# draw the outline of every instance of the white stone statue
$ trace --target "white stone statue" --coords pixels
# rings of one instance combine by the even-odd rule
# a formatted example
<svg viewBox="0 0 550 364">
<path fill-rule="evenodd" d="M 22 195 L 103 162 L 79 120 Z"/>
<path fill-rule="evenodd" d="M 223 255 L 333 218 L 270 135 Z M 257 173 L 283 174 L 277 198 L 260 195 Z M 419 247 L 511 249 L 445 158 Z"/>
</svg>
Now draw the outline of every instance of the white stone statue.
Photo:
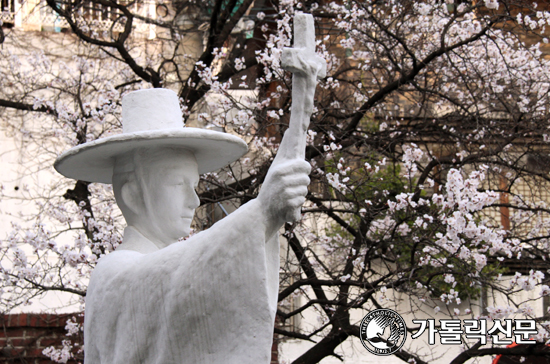
<svg viewBox="0 0 550 364">
<path fill-rule="evenodd" d="M 177 94 L 167 89 L 153 89 L 133 92 L 123 97 L 123 133 L 80 145 L 62 154 L 56 161 L 55 168 L 66 177 L 93 182 L 112 183 L 117 202 L 127 222 L 122 244 L 112 253 L 100 259 L 92 275 L 87 292 L 85 318 L 85 364 L 269 364 L 278 291 L 279 251 L 278 231 L 285 221 L 296 221 L 307 192 L 309 164 L 304 161 L 305 135 L 313 107 L 313 96 L 318 76 L 323 76 L 323 64 L 314 53 L 313 17 L 301 14 L 295 18 L 295 28 L 303 27 L 303 35 L 310 38 L 303 51 L 288 50 L 282 61 L 290 63 L 295 74 L 294 87 L 302 94 L 294 99 L 290 129 L 284 136 L 279 152 L 268 173 L 258 196 L 210 228 L 184 241 L 177 240 L 188 235 L 195 208 L 200 204 L 195 190 L 200 174 L 216 170 L 239 158 L 247 151 L 246 143 L 234 136 L 207 130 L 183 127 Z"/>
</svg>

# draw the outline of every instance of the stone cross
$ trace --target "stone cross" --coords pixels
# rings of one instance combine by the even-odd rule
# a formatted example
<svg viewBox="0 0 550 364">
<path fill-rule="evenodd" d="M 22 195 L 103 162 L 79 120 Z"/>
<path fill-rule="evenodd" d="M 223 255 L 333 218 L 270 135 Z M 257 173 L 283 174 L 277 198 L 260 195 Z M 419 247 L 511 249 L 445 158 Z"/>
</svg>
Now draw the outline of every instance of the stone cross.
<svg viewBox="0 0 550 364">
<path fill-rule="evenodd" d="M 315 37 L 314 20 L 312 14 L 296 13 L 294 20 L 294 48 L 284 48 L 282 55 L 282 67 L 286 70 L 291 72 L 296 76 L 301 77 L 309 75 L 314 72 L 316 77 L 319 79 L 326 77 L 326 61 L 320 57 L 316 55 L 315 50 L 316 42 Z"/>
<path fill-rule="evenodd" d="M 307 131 L 313 110 L 315 91 L 318 79 L 326 77 L 326 61 L 315 54 L 315 48 L 316 44 L 315 37 L 314 20 L 312 14 L 296 13 L 294 20 L 294 48 L 283 48 L 281 63 L 284 69 L 293 73 L 292 94 L 292 107 L 289 127 L 284 136 L 273 164 L 295 159 L 305 159 L 305 154 Z M 300 209 L 296 209 L 291 216 L 286 216 L 286 221 L 296 221 L 300 219 Z"/>
</svg>

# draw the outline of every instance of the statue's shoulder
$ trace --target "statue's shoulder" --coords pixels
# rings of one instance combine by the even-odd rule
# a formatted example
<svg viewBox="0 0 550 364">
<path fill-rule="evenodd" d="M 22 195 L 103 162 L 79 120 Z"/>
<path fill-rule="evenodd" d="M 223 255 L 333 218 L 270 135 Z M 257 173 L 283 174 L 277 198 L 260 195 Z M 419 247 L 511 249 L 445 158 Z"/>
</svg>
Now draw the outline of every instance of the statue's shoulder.
<svg viewBox="0 0 550 364">
<path fill-rule="evenodd" d="M 109 279 L 118 275 L 123 271 L 127 270 L 139 263 L 139 260 L 144 254 L 129 250 L 122 250 L 120 251 L 115 251 L 105 255 L 99 259 L 97 264 L 92 274 L 92 279 L 98 276 Z"/>
</svg>

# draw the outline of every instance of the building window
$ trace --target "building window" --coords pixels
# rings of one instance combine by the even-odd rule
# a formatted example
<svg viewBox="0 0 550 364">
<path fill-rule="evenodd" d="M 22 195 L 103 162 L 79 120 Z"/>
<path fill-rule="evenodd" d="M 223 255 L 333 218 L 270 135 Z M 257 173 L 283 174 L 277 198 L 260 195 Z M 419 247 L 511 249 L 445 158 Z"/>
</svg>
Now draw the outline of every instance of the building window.
<svg viewBox="0 0 550 364">
<path fill-rule="evenodd" d="M 1 0 L 1 5 L 2 7 L 0 13 L 0 18 L 1 26 L 9 28 L 14 26 L 15 14 L 15 0 Z M 3 42 L 4 37 L 3 36 L 3 32 L 0 31 L 0 43 Z"/>
<path fill-rule="evenodd" d="M 2 2 L 2 12 L 6 12 L 13 13 L 15 12 L 15 0 L 1 0 Z"/>
<path fill-rule="evenodd" d="M 93 1 L 86 1 L 82 3 L 80 14 L 86 19 L 89 20 L 114 21 L 118 19 L 123 13 L 116 7 L 112 7 L 97 3 Z M 130 1 L 113 1 L 113 3 L 124 5 L 128 5 Z M 129 10 L 133 11 L 135 6 Z"/>
<path fill-rule="evenodd" d="M 510 211 L 508 206 L 509 202 L 509 196 L 507 192 L 508 188 L 508 180 L 503 174 L 499 174 L 499 179 L 500 201 L 500 215 L 501 225 L 504 230 L 509 231 L 510 229 Z"/>
<path fill-rule="evenodd" d="M 88 0 L 82 1 L 76 4 L 66 0 L 58 0 L 57 2 L 59 6 L 68 10 L 74 11 L 76 15 L 81 16 L 83 19 L 91 21 L 114 21 L 118 19 L 122 16 L 122 11 L 116 7 L 117 3 L 119 5 L 127 6 L 130 11 L 134 13 L 139 13 L 139 10 L 143 8 L 144 1 L 116 0 L 109 1 L 106 3 L 101 4 L 93 0 Z M 107 3 L 111 3 L 115 6 L 108 6 Z M 16 1 L 14 0 L 1 0 L 4 1 Z"/>
<path fill-rule="evenodd" d="M 279 308 L 282 312 L 287 314 L 293 312 L 301 307 L 300 304 L 300 295 L 291 295 L 279 303 Z M 276 323 L 278 327 L 286 331 L 295 332 L 299 332 L 300 326 L 300 318 L 301 314 L 296 314 L 281 322 Z M 291 285 L 295 282 L 300 279 L 299 273 L 298 272 L 294 273 L 291 273 L 281 279 L 280 290 L 282 290 L 287 287 Z"/>
</svg>

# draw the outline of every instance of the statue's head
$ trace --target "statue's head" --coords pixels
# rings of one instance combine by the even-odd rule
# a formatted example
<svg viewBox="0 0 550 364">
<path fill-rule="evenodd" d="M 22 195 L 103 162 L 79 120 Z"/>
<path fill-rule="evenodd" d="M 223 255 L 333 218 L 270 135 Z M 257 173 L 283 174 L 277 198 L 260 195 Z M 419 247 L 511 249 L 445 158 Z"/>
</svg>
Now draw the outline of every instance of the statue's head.
<svg viewBox="0 0 550 364">
<path fill-rule="evenodd" d="M 129 226 L 133 227 L 160 248 L 164 247 L 189 234 L 194 211 L 199 205 L 199 199 L 195 190 L 199 180 L 198 165 L 193 153 L 184 149 L 176 148 L 158 147 L 154 148 L 140 148 L 121 156 L 116 159 L 112 181 L 116 200 Z"/>
<path fill-rule="evenodd" d="M 128 93 L 122 100 L 123 133 L 92 141 L 70 149 L 58 157 L 54 165 L 58 172 L 69 178 L 91 182 L 112 183 L 117 201 L 128 223 L 158 245 L 165 246 L 188 234 L 194 210 L 199 202 L 194 189 L 201 174 L 217 170 L 241 157 L 247 150 L 246 143 L 236 136 L 204 129 L 184 127 L 178 96 L 168 89 L 149 89 Z"/>
</svg>

